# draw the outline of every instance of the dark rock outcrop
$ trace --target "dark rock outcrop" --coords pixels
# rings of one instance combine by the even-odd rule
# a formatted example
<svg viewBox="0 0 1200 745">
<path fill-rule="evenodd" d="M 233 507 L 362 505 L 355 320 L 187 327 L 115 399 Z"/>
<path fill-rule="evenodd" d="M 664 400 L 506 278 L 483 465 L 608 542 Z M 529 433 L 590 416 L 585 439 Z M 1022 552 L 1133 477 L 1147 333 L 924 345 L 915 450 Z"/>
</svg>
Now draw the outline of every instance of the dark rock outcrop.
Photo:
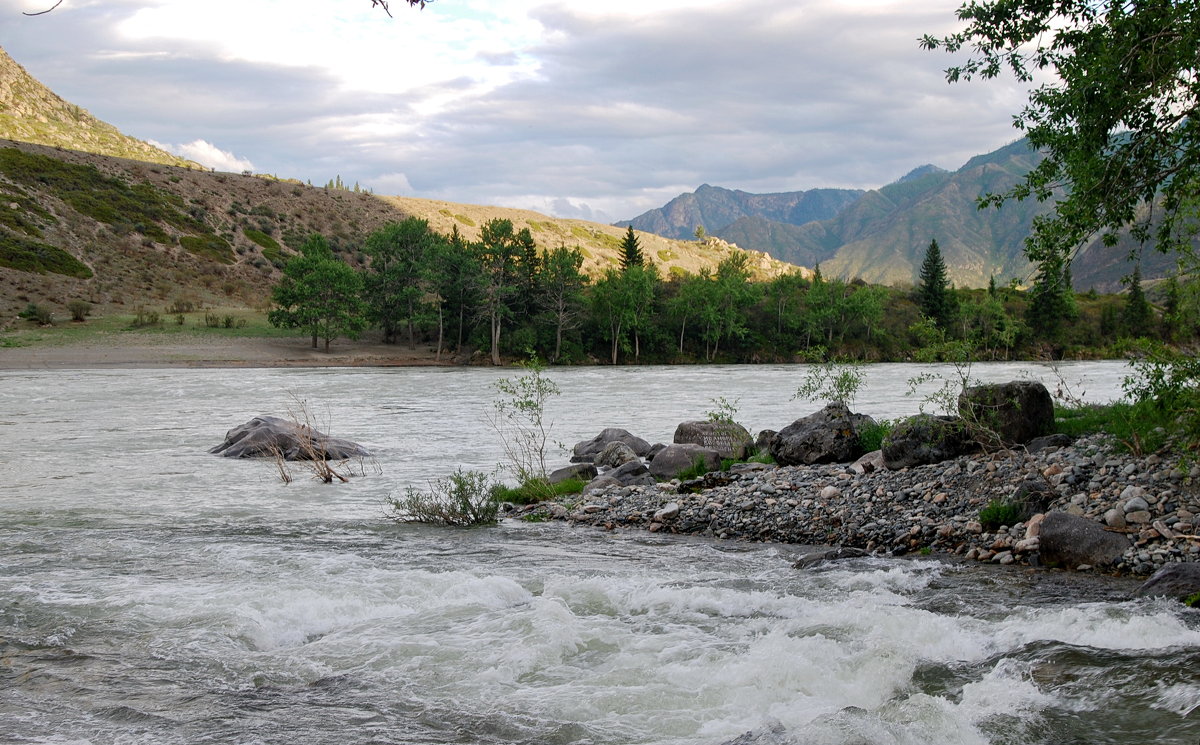
<svg viewBox="0 0 1200 745">
<path fill-rule="evenodd" d="M 640 457 L 646 456 L 651 448 L 650 444 L 646 441 L 621 428 L 606 428 L 591 440 L 578 442 L 573 449 L 572 462 L 592 462 L 596 456 L 610 443 L 616 441 L 625 443 Z"/>
<path fill-rule="evenodd" d="M 988 384 L 969 387 L 959 396 L 958 403 L 960 414 L 978 430 L 977 437 L 999 440 L 996 444 L 1010 445 L 1027 443 L 1035 438 L 1051 434 L 1054 429 L 1054 407 L 1050 393 L 1042 383 L 1034 381 L 1014 381 L 1001 384 Z"/>
<path fill-rule="evenodd" d="M 729 421 L 705 421 L 684 422 L 678 425 L 673 437 L 674 444 L 692 444 L 715 450 L 720 457 L 739 460 L 745 459 L 754 447 L 754 439 L 746 429 L 740 425 Z"/>
<path fill-rule="evenodd" d="M 859 440 L 859 430 L 875 423 L 870 416 L 851 413 L 845 403 L 833 402 L 814 414 L 797 420 L 779 432 L 772 442 L 770 451 L 777 463 L 784 466 L 853 461 L 864 453 Z"/>
<path fill-rule="evenodd" d="M 1046 514 L 1041 523 L 1039 551 L 1041 562 L 1047 566 L 1075 569 L 1084 565 L 1095 567 L 1108 567 L 1117 563 L 1131 544 L 1124 535 L 1107 531 L 1095 520 L 1068 514 L 1064 512 L 1053 511 Z"/>
<path fill-rule="evenodd" d="M 370 453 L 360 445 L 348 440 L 331 437 L 319 431 L 292 421 L 273 416 L 265 415 L 256 417 L 228 431 L 223 442 L 208 452 L 234 458 L 267 457 L 282 457 L 287 461 L 310 460 L 342 460 L 358 457 L 369 457 Z"/>
<path fill-rule="evenodd" d="M 957 417 L 921 414 L 901 421 L 892 430 L 884 440 L 882 449 L 883 461 L 886 468 L 893 470 L 927 464 L 937 463 L 973 452 L 979 448 L 965 422 Z"/>
</svg>

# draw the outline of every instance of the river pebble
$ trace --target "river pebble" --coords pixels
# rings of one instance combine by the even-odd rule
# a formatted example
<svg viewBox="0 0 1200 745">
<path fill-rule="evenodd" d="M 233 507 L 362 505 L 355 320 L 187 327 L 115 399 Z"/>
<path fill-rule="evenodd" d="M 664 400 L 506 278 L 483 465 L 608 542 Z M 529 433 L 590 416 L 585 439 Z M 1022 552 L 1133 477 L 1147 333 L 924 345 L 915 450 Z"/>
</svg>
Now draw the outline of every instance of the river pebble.
<svg viewBox="0 0 1200 745">
<path fill-rule="evenodd" d="M 1166 563 L 1200 560 L 1200 538 L 1193 527 L 1200 512 L 1200 475 L 1183 467 L 1173 455 L 1142 458 L 1112 451 L 1102 434 L 1078 439 L 1072 446 L 1028 453 L 1021 449 L 966 456 L 950 461 L 894 471 L 853 469 L 850 464 L 749 468 L 739 472 L 711 474 L 692 482 L 670 481 L 652 485 L 625 487 L 610 486 L 558 503 L 517 508 L 514 517 L 562 519 L 607 529 L 638 528 L 667 533 L 704 535 L 722 539 L 852 547 L 879 554 L 936 553 L 1001 564 L 1038 565 L 1038 515 L 1026 522 L 986 531 L 979 520 L 980 510 L 994 500 L 1005 500 L 1033 479 L 1048 488 L 1049 507 L 1096 520 L 1109 530 L 1128 534 L 1135 543 L 1114 569 L 1121 574 L 1149 575 Z"/>
</svg>

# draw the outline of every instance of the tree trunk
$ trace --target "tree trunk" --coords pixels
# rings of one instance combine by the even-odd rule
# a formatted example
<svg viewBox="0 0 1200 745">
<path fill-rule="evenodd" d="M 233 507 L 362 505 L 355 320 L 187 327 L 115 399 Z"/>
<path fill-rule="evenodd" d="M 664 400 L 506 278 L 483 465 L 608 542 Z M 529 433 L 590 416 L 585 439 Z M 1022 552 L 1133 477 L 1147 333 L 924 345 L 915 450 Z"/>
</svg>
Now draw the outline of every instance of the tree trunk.
<svg viewBox="0 0 1200 745">
<path fill-rule="evenodd" d="M 495 367 L 500 365 L 500 359 L 499 346 L 501 331 L 501 327 L 499 315 L 493 311 L 491 319 L 491 353 L 492 363 Z"/>
<path fill-rule="evenodd" d="M 438 325 L 437 348 L 435 357 L 435 361 L 439 362 L 443 351 L 444 327 L 444 310 L 439 302 L 438 309 Z"/>
<path fill-rule="evenodd" d="M 312 348 L 317 349 L 318 347 L 318 332 L 314 330 L 312 333 Z"/>
</svg>

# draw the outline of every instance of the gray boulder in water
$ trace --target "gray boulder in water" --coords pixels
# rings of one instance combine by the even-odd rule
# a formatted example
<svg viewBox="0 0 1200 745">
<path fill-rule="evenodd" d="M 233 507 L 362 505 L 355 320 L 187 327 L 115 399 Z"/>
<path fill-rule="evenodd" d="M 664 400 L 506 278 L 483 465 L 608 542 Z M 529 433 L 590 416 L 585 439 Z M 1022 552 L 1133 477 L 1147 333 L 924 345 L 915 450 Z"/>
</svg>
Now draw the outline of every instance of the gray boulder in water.
<svg viewBox="0 0 1200 745">
<path fill-rule="evenodd" d="M 308 460 L 343 460 L 356 457 L 369 457 L 370 453 L 360 445 L 348 440 L 331 437 L 307 426 L 275 416 L 257 416 L 245 423 L 228 431 L 223 443 L 208 451 L 213 454 L 220 454 L 226 457 L 240 458 L 281 456 L 287 461 Z"/>
<path fill-rule="evenodd" d="M 1137 596 L 1165 596 L 1183 599 L 1187 598 L 1200 592 L 1200 563 L 1189 562 L 1167 564 L 1154 573 L 1137 591 Z"/>
</svg>

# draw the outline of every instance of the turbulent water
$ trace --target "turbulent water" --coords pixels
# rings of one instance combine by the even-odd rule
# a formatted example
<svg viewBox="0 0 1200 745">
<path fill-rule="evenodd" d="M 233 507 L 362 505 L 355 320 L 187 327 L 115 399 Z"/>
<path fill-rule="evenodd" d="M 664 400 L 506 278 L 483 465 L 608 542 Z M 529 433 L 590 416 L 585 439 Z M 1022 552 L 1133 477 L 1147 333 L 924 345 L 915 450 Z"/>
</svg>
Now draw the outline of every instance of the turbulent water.
<svg viewBox="0 0 1200 745">
<path fill-rule="evenodd" d="M 488 370 L 323 370 L 11 371 L 0 380 L 0 743 L 282 744 L 463 743 L 719 744 L 754 730 L 764 742 L 883 744 L 887 743 L 1200 743 L 1200 618 L 1170 601 L 1130 600 L 1130 582 L 913 560 L 864 559 L 801 572 L 789 568 L 796 549 L 513 522 L 471 532 L 394 524 L 383 518 L 386 496 L 457 467 L 491 468 L 501 455 L 483 417 L 499 372 Z M 652 441 L 668 440 L 677 421 L 701 417 L 717 395 L 739 400 L 740 418 L 752 429 L 781 427 L 814 407 L 789 399 L 800 374 L 790 367 L 553 370 L 563 394 L 550 408 L 557 438 L 572 443 L 609 426 L 624 426 Z M 299 398 L 332 432 L 370 446 L 377 459 L 348 484 L 322 485 L 302 477 L 285 486 L 269 463 L 232 461 L 205 454 L 229 428 L 258 413 L 284 413 Z M 874 366 L 855 409 L 884 417 L 914 411 L 918 402 L 901 396 L 912 367 Z M 1124 370 L 1118 365 L 1092 364 L 1059 371 L 1092 399 L 1113 397 Z M 1019 377 L 1017 366 L 980 366 L 974 374 L 995 379 Z"/>
</svg>

